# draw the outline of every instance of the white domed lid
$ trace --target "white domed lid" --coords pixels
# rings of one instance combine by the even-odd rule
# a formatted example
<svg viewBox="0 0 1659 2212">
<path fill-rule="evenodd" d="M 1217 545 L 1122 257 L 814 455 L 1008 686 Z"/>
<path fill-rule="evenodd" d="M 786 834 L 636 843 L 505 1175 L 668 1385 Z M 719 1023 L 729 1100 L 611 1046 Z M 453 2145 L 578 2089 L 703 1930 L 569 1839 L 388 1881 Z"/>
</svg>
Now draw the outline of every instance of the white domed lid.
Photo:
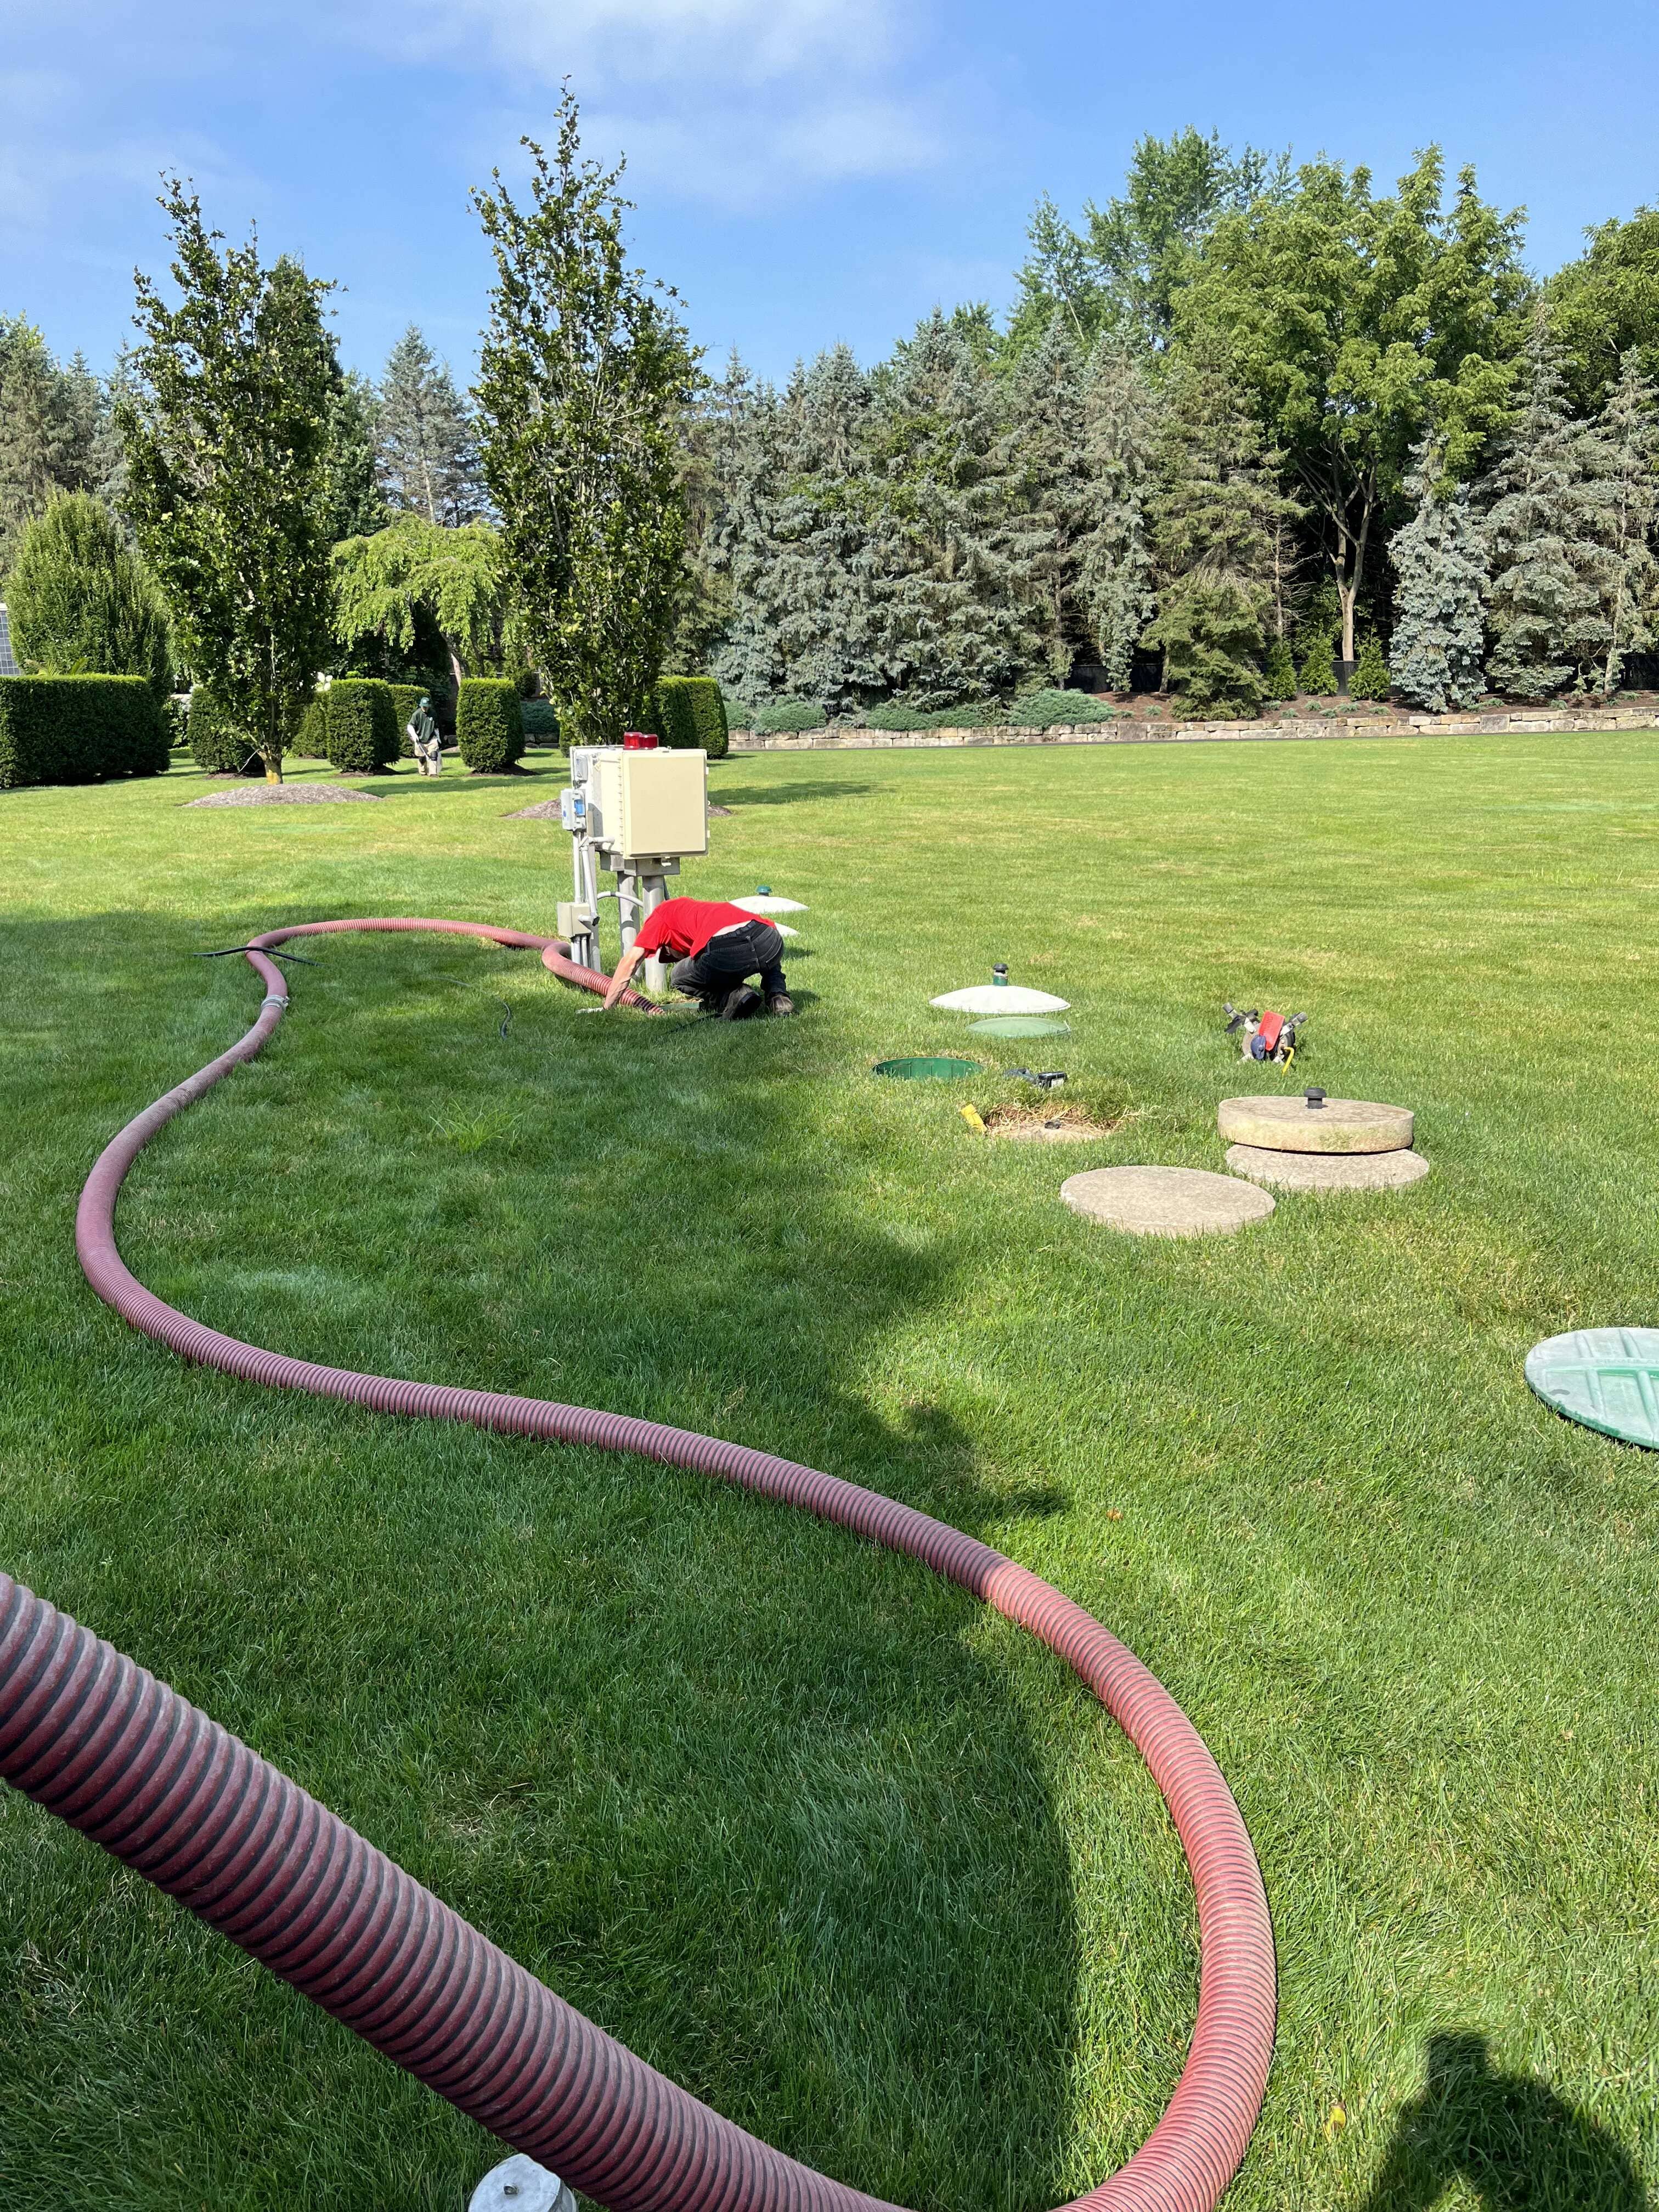
<svg viewBox="0 0 1659 2212">
<path fill-rule="evenodd" d="M 988 984 L 963 988 L 933 998 L 930 1003 L 936 1008 L 981 1014 L 1030 1014 L 1068 1011 L 1068 1000 L 1023 986 Z"/>
</svg>

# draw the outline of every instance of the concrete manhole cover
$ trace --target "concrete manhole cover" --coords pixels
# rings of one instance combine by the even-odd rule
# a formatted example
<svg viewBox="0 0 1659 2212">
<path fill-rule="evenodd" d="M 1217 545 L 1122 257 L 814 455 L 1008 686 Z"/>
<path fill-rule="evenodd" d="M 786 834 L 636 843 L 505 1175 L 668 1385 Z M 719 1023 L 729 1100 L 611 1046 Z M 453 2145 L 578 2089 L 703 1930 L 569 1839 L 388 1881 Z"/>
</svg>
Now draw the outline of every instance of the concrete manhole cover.
<svg viewBox="0 0 1659 2212">
<path fill-rule="evenodd" d="M 1409 1186 L 1429 1174 L 1429 1162 L 1410 1149 L 1356 1154 L 1289 1152 L 1236 1143 L 1226 1152 L 1226 1167 L 1237 1175 L 1285 1189 L 1334 1192 L 1394 1189 Z"/>
<path fill-rule="evenodd" d="M 1206 1171 L 1157 1166 L 1122 1166 L 1089 1170 L 1071 1177 L 1061 1186 L 1060 1197 L 1074 1212 L 1129 1234 L 1180 1237 L 1231 1232 L 1273 1214 L 1275 1200 L 1254 1184 Z"/>
<path fill-rule="evenodd" d="M 1334 1098 L 1311 1107 L 1302 1095 L 1226 1098 L 1218 1106 L 1218 1132 L 1229 1142 L 1280 1152 L 1352 1154 L 1382 1152 L 1410 1147 L 1415 1130 L 1413 1111 L 1382 1103 Z"/>
</svg>

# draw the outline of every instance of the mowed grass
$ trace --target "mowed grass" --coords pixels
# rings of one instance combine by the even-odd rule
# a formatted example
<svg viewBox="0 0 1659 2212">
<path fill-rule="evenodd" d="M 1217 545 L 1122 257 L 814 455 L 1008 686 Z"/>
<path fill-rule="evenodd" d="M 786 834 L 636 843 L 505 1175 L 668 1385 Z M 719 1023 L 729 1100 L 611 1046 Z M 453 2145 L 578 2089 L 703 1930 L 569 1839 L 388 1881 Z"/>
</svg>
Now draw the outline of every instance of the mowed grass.
<svg viewBox="0 0 1659 2212">
<path fill-rule="evenodd" d="M 791 972 L 799 1019 L 738 1026 L 600 1015 L 526 957 L 431 938 L 313 943 L 276 1042 L 154 1144 L 122 1201 L 122 1249 L 144 1281 L 209 1322 L 298 1355 L 618 1408 L 762 1446 L 894 1493 L 984 1536 L 1091 1608 L 1157 1670 L 1205 1735 L 1241 1802 L 1264 1869 L 1280 1946 L 1282 2025 L 1267 2106 L 1234 2206 L 1638 2208 L 1659 2175 L 1654 1693 L 1659 1461 L 1561 1423 L 1526 1391 L 1521 1362 L 1539 1336 L 1592 1323 L 1658 1322 L 1659 736 L 767 757 L 720 766 L 713 851 L 683 887 L 737 896 L 764 882 L 810 904 Z M 1194 2020 L 1194 1917 L 1176 1842 L 1139 1759 L 1057 1662 L 923 1571 L 770 1504 L 661 1468 L 299 1401 L 184 1368 L 100 1306 L 74 1263 L 74 1198 L 107 1135 L 247 1025 L 260 993 L 245 963 L 190 957 L 282 921 L 376 912 L 455 915 L 551 932 L 568 864 L 557 824 L 506 818 L 561 781 L 555 759 L 523 779 L 381 781 L 382 805 L 185 811 L 200 778 L 0 799 L 1 1562 L 234 1728 L 642 2055 L 791 2153 L 922 2212 L 1034 2212 L 1098 2182 L 1151 2129 L 1176 2079 Z M 497 2150 L 484 2135 L 25 1800 L 0 1793 L 0 2203 L 129 2212 L 456 2212 Z M 1079 1222 L 1056 1198 L 1066 1173 L 1118 1160 L 1219 1167 L 1218 1097 L 1310 1083 L 1414 1106 L 1432 1177 L 1398 1197 L 1282 1200 L 1271 1222 L 1214 1243 L 1133 1243 Z M 976 1139 L 957 1109 L 1009 1095 L 995 1068 L 962 1089 L 872 1080 L 878 1057 L 976 1046 L 927 1001 L 1000 960 L 1074 1002 L 1073 1035 L 1000 1049 L 1071 1071 L 1073 1096 L 1129 1117 L 1091 1148 Z M 1222 998 L 1312 1014 L 1293 1076 L 1242 1070 L 1220 1030 Z"/>
</svg>

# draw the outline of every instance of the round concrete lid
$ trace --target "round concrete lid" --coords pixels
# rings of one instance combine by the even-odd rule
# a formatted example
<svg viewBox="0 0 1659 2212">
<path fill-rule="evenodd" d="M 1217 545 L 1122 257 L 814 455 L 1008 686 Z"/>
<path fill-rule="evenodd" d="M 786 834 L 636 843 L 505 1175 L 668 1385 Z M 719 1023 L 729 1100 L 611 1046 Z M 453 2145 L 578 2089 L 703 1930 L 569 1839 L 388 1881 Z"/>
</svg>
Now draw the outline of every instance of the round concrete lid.
<svg viewBox="0 0 1659 2212">
<path fill-rule="evenodd" d="M 1659 1448 L 1659 1329 L 1607 1328 L 1564 1334 L 1540 1342 L 1528 1353 L 1524 1370 L 1528 1385 L 1547 1402 L 1567 1418 L 1620 1440 L 1653 1449 Z"/>
<path fill-rule="evenodd" d="M 1252 1184 L 1210 1172 L 1161 1166 L 1122 1166 L 1089 1170 L 1066 1179 L 1060 1195 L 1072 1209 L 1088 1218 L 1130 1234 L 1181 1237 L 1232 1231 L 1273 1213 L 1274 1200 Z"/>
<path fill-rule="evenodd" d="M 1410 1149 L 1370 1153 L 1342 1154 L 1292 1152 L 1237 1144 L 1225 1153 L 1228 1169 L 1254 1182 L 1286 1189 L 1333 1192 L 1393 1189 L 1411 1185 L 1429 1174 L 1429 1162 Z"/>
<path fill-rule="evenodd" d="M 1407 1149 L 1413 1142 L 1415 1119 L 1411 1109 L 1369 1102 L 1333 1098 L 1311 1107 L 1303 1096 L 1268 1096 L 1224 1099 L 1218 1107 L 1218 1129 L 1225 1140 L 1268 1150 L 1295 1152 L 1349 1154 L 1370 1153 Z"/>
</svg>

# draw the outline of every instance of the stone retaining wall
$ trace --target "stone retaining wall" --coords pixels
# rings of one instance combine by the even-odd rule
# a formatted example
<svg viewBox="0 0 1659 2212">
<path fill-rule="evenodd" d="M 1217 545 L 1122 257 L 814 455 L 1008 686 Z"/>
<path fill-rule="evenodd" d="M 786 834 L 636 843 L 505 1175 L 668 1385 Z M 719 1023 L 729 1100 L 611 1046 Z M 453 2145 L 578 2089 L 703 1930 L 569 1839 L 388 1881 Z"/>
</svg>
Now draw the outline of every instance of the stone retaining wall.
<svg viewBox="0 0 1659 2212">
<path fill-rule="evenodd" d="M 1401 715 L 1386 719 L 1352 715 L 1266 721 L 1161 722 L 1131 719 L 1038 730 L 1011 726 L 891 732 L 858 727 L 773 735 L 734 729 L 730 735 L 731 753 L 1072 744 L 1109 744 L 1219 741 L 1274 741 L 1480 733 L 1583 733 L 1653 729 L 1653 710 L 1633 708 L 1584 711 L 1515 708 L 1483 714 Z"/>
</svg>

